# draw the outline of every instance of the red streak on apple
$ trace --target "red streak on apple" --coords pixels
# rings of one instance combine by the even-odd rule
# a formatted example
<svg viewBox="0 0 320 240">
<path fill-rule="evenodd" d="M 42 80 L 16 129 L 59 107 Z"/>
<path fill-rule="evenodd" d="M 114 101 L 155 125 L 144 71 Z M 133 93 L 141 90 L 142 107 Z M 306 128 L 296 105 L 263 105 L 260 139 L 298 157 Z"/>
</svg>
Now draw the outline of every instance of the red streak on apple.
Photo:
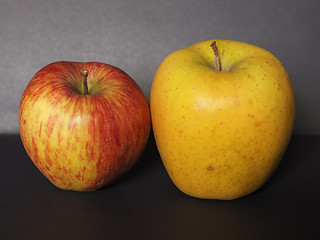
<svg viewBox="0 0 320 240">
<path fill-rule="evenodd" d="M 32 151 L 34 152 L 35 158 L 33 160 L 35 163 L 36 165 L 38 162 L 38 156 L 37 158 L 38 154 L 38 149 L 36 144 L 34 138 L 32 138 Z M 30 151 L 29 148 L 28 151 Z"/>
<path fill-rule="evenodd" d="M 22 97 L 19 110 L 19 127 L 22 141 L 28 154 L 40 171 L 54 184 L 60 188 L 83 191 L 92 191 L 107 185 L 129 170 L 137 161 L 146 146 L 150 130 L 150 113 L 148 104 L 139 86 L 123 71 L 113 66 L 101 63 L 56 62 L 48 65 L 36 73 L 28 85 Z M 83 94 L 81 70 L 88 70 L 88 82 L 89 94 Z"/>
</svg>

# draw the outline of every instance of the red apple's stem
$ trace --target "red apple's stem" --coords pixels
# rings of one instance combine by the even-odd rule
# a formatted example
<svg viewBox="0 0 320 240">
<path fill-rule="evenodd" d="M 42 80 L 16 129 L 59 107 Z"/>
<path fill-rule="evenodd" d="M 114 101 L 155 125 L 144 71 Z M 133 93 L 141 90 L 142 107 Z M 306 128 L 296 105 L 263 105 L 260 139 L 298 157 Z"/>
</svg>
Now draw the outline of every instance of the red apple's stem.
<svg viewBox="0 0 320 240">
<path fill-rule="evenodd" d="M 217 71 L 221 71 L 221 64 L 220 60 L 219 53 L 218 49 L 216 45 L 216 41 L 215 41 L 209 46 L 211 46 L 213 50 L 216 57 L 216 63 Z"/>
<path fill-rule="evenodd" d="M 81 70 L 82 77 L 83 81 L 84 91 L 84 95 L 88 95 L 88 87 L 87 82 L 88 70 Z"/>
</svg>

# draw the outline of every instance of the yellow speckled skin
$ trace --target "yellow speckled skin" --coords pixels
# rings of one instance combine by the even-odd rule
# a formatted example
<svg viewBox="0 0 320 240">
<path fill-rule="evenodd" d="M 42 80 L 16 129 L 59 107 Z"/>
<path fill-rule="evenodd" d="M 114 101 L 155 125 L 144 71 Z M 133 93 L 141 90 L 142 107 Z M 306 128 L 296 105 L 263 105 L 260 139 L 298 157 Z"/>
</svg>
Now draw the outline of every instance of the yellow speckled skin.
<svg viewBox="0 0 320 240">
<path fill-rule="evenodd" d="M 155 75 L 151 91 L 150 100 L 153 129 L 157 145 L 164 165 L 170 177 L 176 186 L 183 192 L 191 196 L 206 199 L 222 199 L 226 200 L 235 199 L 252 193 L 267 181 L 278 165 L 285 151 L 290 140 L 293 128 L 295 115 L 295 106 L 294 93 L 288 74 L 277 58 L 267 51 L 258 47 L 240 42 L 225 40 L 216 40 L 222 67 L 222 71 L 216 70 L 214 53 L 210 45 L 215 40 L 208 40 L 190 46 L 172 53 L 161 63 Z"/>
</svg>

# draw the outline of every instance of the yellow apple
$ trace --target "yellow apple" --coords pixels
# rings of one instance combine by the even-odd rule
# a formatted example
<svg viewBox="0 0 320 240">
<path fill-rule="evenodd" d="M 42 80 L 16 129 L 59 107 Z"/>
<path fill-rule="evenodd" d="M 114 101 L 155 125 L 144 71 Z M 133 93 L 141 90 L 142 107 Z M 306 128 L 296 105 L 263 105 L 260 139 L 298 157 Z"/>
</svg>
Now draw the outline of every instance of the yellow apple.
<svg viewBox="0 0 320 240">
<path fill-rule="evenodd" d="M 240 42 L 227 40 L 207 40 L 173 52 L 162 62 L 157 71 L 153 82 L 150 97 L 152 124 L 156 142 L 163 163 L 174 184 L 184 193 L 197 198 L 229 200 L 234 199 L 250 194 L 262 186 L 269 178 L 276 169 L 284 154 L 291 137 L 295 118 L 295 102 L 293 88 L 287 72 L 278 59 L 269 52 L 259 47 Z"/>
</svg>

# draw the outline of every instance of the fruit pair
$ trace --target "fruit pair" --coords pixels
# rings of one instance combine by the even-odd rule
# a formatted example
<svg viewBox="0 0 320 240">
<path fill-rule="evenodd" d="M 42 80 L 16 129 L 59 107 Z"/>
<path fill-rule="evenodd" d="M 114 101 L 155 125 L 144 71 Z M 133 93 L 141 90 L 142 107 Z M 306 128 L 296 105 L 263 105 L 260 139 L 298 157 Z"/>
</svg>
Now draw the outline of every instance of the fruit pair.
<svg viewBox="0 0 320 240">
<path fill-rule="evenodd" d="M 262 48 L 239 42 L 223 40 L 207 40 L 172 53 L 162 62 L 155 76 L 151 90 L 150 101 L 151 114 L 155 139 L 165 167 L 174 184 L 183 192 L 194 197 L 216 199 L 235 199 L 251 193 L 259 188 L 272 174 L 281 160 L 291 136 L 295 117 L 295 105 L 293 89 L 288 74 L 277 58 Z M 22 141 L 31 159 L 50 181 L 60 188 L 87 191 L 98 189 L 110 183 L 130 169 L 138 159 L 145 147 L 149 135 L 150 125 L 150 115 L 147 102 L 138 86 L 130 77 L 120 70 L 112 66 L 99 63 L 76 63 L 58 62 L 47 66 L 39 71 L 28 85 L 22 98 L 19 113 L 19 124 Z"/>
</svg>

